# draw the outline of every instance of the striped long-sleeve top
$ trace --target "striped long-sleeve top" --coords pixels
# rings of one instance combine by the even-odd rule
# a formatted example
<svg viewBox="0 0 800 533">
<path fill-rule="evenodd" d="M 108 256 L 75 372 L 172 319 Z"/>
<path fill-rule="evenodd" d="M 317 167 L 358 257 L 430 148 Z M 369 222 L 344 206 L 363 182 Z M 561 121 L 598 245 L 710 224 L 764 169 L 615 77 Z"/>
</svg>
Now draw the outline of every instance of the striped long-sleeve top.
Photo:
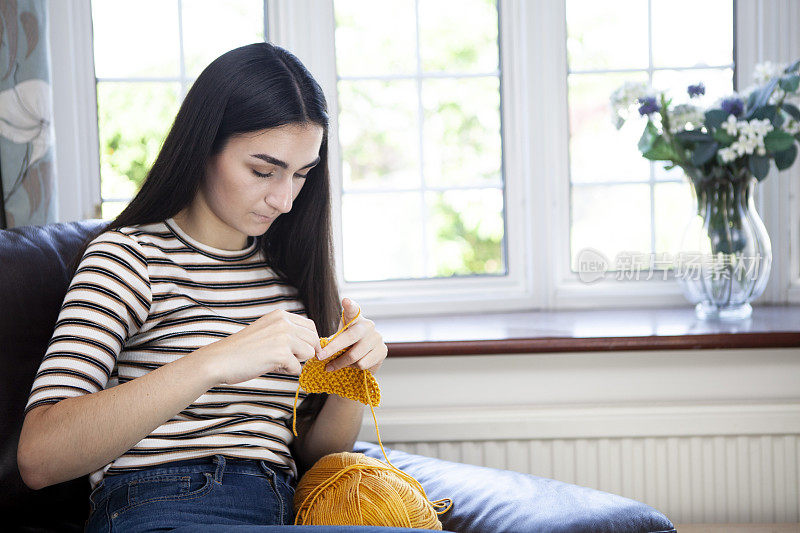
<svg viewBox="0 0 800 533">
<path fill-rule="evenodd" d="M 214 248 L 191 238 L 170 218 L 162 222 L 124 227 L 103 232 L 89 243 L 67 291 L 53 333 L 31 389 L 24 414 L 35 407 L 120 385 L 240 330 L 268 312 L 281 309 L 307 316 L 295 288 L 283 283 L 266 263 L 254 237 L 249 237 L 246 249 L 233 251 Z M 107 476 L 178 460 L 221 454 L 233 457 L 262 459 L 297 476 L 297 467 L 288 447 L 292 439 L 291 420 L 294 398 L 299 385 L 297 375 L 269 372 L 248 381 L 213 387 L 113 461 L 88 475 L 92 490 Z M 300 389 L 297 407 L 308 394 Z"/>
</svg>

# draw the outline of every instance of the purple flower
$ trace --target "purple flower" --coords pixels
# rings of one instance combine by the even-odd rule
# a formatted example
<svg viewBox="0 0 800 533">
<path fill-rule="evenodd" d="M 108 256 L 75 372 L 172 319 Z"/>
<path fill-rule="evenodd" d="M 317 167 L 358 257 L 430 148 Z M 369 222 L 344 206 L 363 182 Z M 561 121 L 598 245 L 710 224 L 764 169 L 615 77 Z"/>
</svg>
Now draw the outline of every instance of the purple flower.
<svg viewBox="0 0 800 533">
<path fill-rule="evenodd" d="M 638 101 L 643 104 L 639 108 L 638 110 L 641 116 L 647 115 L 659 111 L 660 107 L 657 103 L 655 97 L 649 96 L 650 97 L 639 98 Z"/>
<path fill-rule="evenodd" d="M 734 97 L 730 98 L 727 98 L 722 101 L 720 105 L 723 110 L 737 117 L 741 115 L 744 109 L 743 102 L 741 99 Z"/>
<path fill-rule="evenodd" d="M 687 90 L 690 97 L 693 97 L 705 94 L 705 85 L 701 82 L 696 85 L 689 85 Z"/>
</svg>

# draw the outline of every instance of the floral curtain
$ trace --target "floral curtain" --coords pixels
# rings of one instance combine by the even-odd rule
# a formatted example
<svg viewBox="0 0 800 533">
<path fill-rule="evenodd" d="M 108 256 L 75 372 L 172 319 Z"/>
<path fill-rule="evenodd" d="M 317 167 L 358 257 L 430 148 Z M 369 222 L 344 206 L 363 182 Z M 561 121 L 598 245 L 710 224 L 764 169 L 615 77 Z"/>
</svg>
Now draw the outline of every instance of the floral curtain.
<svg viewBox="0 0 800 533">
<path fill-rule="evenodd" d="M 0 193 L 0 229 L 26 225 L 42 225 L 57 221 L 57 202 L 51 113 L 52 95 L 50 87 L 50 62 L 47 29 L 47 11 L 46 0 L 0 0 Z"/>
</svg>

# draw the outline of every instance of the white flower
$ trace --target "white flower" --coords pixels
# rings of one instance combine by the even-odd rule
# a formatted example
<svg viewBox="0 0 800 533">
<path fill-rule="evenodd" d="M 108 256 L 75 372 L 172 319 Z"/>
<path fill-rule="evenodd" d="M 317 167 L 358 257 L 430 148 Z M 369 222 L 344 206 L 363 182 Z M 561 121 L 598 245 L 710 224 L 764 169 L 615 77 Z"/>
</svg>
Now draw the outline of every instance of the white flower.
<svg viewBox="0 0 800 533">
<path fill-rule="evenodd" d="M 785 124 L 784 124 L 782 129 L 787 133 L 791 135 L 795 135 L 800 132 L 800 123 L 792 118 L 789 118 Z"/>
<path fill-rule="evenodd" d="M 755 65 L 754 70 L 754 74 L 753 76 L 756 84 L 760 85 L 768 81 L 775 76 L 780 76 L 788 65 L 788 63 L 773 63 L 770 61 L 766 61 Z"/>
<path fill-rule="evenodd" d="M 731 143 L 730 149 L 735 151 L 738 157 L 744 155 L 747 151 L 746 141 L 738 140 Z"/>
<path fill-rule="evenodd" d="M 718 152 L 723 162 L 727 163 L 735 160 L 738 156 L 736 150 L 729 147 L 721 148 Z"/>
<path fill-rule="evenodd" d="M 723 122 L 721 126 L 729 135 L 734 136 L 738 135 L 738 123 L 736 117 L 733 115 L 728 115 L 728 116 L 725 122 Z"/>
<path fill-rule="evenodd" d="M 775 128 L 768 119 L 754 119 L 750 121 L 740 121 L 736 122 L 735 126 L 739 131 L 739 137 L 728 147 L 740 156 L 747 154 L 751 154 L 758 149 L 759 156 L 765 154 L 764 136 Z M 730 132 L 733 128 L 729 129 L 727 128 L 731 123 L 729 115 L 729 120 L 725 123 L 723 123 L 723 127 L 726 127 L 726 131 Z"/>
<path fill-rule="evenodd" d="M 617 129 L 621 128 L 625 121 L 633 117 L 638 117 L 639 99 L 649 96 L 656 96 L 656 91 L 646 82 L 640 82 L 626 81 L 611 94 L 609 101 L 611 115 L 611 119 Z"/>
<path fill-rule="evenodd" d="M 769 132 L 774 130 L 774 127 L 769 119 L 752 119 L 749 123 L 757 136 L 762 138 Z"/>
<path fill-rule="evenodd" d="M 770 96 L 768 103 L 774 105 L 784 97 L 786 93 L 778 86 L 776 86 L 773 92 Z"/>
<path fill-rule="evenodd" d="M 671 116 L 671 125 L 670 130 L 673 133 L 685 128 L 687 124 L 691 124 L 694 129 L 701 126 L 705 118 L 704 113 L 699 107 L 689 104 L 680 104 L 675 106 L 670 114 Z"/>
<path fill-rule="evenodd" d="M 15 143 L 31 143 L 33 148 L 28 165 L 29 166 L 45 155 L 52 142 L 51 104 L 50 89 L 49 84 L 40 79 L 28 79 L 0 93 L 0 134 Z"/>
</svg>

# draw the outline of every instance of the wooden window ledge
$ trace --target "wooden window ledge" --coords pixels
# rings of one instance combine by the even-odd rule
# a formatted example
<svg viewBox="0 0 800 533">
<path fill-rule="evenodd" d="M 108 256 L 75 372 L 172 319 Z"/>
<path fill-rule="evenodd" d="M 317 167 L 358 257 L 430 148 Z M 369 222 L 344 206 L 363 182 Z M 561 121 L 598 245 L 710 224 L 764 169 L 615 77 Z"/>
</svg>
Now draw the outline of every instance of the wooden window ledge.
<svg viewBox="0 0 800 533">
<path fill-rule="evenodd" d="M 752 317 L 739 321 L 701 320 L 695 316 L 693 306 L 687 303 L 685 307 L 510 312 L 481 314 L 456 314 L 374 319 L 377 329 L 382 335 L 391 356 L 461 355 L 638 350 L 720 349 L 800 347 L 800 305 L 776 305 L 754 306 Z"/>
</svg>

